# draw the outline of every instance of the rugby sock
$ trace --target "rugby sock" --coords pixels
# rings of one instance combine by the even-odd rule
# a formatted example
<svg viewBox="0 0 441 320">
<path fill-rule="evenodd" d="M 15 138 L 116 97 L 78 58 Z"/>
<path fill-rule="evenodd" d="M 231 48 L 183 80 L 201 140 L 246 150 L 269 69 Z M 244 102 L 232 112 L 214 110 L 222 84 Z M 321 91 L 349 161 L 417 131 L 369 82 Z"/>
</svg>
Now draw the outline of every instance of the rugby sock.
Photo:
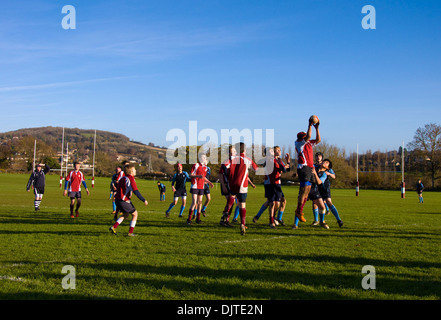
<svg viewBox="0 0 441 320">
<path fill-rule="evenodd" d="M 314 221 L 318 221 L 318 217 L 319 213 L 317 212 L 319 212 L 318 207 L 317 209 L 313 209 Z"/>
<path fill-rule="evenodd" d="M 319 215 L 320 219 L 320 223 L 323 223 L 324 222 L 325 214 L 326 213 L 320 213 Z"/>
<path fill-rule="evenodd" d="M 277 220 L 281 221 L 283 216 L 284 211 L 279 211 L 278 214 Z"/>
<path fill-rule="evenodd" d="M 173 208 L 175 206 L 173 202 L 172 202 L 166 212 L 169 213 Z"/>
<path fill-rule="evenodd" d="M 136 226 L 136 221 L 133 221 L 133 219 L 130 223 L 129 234 L 132 234 L 134 230 L 135 224 Z"/>
<path fill-rule="evenodd" d="M 198 212 L 197 208 L 196 210 L 195 208 L 194 211 L 193 215 L 196 217 Z"/>
<path fill-rule="evenodd" d="M 207 207 L 205 205 L 203 206 L 201 211 L 204 212 L 205 212 L 205 211 Z"/>
<path fill-rule="evenodd" d="M 70 211 L 71 215 L 73 215 L 74 205 L 75 204 L 70 204 Z"/>
<path fill-rule="evenodd" d="M 246 212 L 246 208 L 240 208 L 239 210 L 240 212 L 241 224 L 244 225 L 245 225 Z"/>
<path fill-rule="evenodd" d="M 271 213 L 269 216 L 269 220 L 270 224 L 274 224 L 274 222 L 275 224 L 274 219 L 275 221 L 274 212 L 272 216 Z"/>
<path fill-rule="evenodd" d="M 113 211 L 116 211 L 116 204 L 117 203 L 113 202 Z"/>
<path fill-rule="evenodd" d="M 224 213 L 228 213 L 228 215 L 231 214 L 232 207 L 233 207 L 235 199 L 233 198 L 235 197 L 229 197 L 227 201 L 227 203 L 224 209 Z"/>
<path fill-rule="evenodd" d="M 179 216 L 181 217 L 184 211 L 185 207 L 186 206 L 181 205 Z"/>
<path fill-rule="evenodd" d="M 267 206 L 263 205 L 262 205 L 260 209 L 256 215 L 257 216 L 255 216 L 258 220 L 262 214 L 267 208 Z"/>
<path fill-rule="evenodd" d="M 295 217 L 295 221 L 294 222 L 295 226 L 298 226 L 299 220 L 299 219 L 296 215 Z"/>
<path fill-rule="evenodd" d="M 113 226 L 114 229 L 116 229 L 119 225 L 120 224 L 124 221 L 124 217 L 123 216 L 121 217 L 117 220 Z"/>
<path fill-rule="evenodd" d="M 35 200 L 34 202 L 34 206 L 36 209 L 39 208 L 41 201 L 42 200 Z"/>
<path fill-rule="evenodd" d="M 300 214 L 304 213 L 303 212 L 304 207 L 308 199 L 308 197 L 306 197 L 303 202 L 300 208 Z"/>
<path fill-rule="evenodd" d="M 81 205 L 81 200 L 79 197 L 77 200 L 76 210 L 75 208 L 76 217 L 77 216 L 79 215 L 78 211 Z"/>
<path fill-rule="evenodd" d="M 330 208 L 328 207 L 327 203 L 323 203 L 325 204 L 326 212 L 329 212 Z"/>
<path fill-rule="evenodd" d="M 340 221 L 341 220 L 339 216 L 338 212 L 335 206 L 333 204 L 330 208 L 330 209 L 332 213 L 335 217 L 338 220 L 336 221 Z"/>
<path fill-rule="evenodd" d="M 237 206 L 236 205 L 235 212 L 233 220 L 234 218 L 235 220 L 239 217 L 240 211 L 239 209 L 241 209 Z"/>
</svg>

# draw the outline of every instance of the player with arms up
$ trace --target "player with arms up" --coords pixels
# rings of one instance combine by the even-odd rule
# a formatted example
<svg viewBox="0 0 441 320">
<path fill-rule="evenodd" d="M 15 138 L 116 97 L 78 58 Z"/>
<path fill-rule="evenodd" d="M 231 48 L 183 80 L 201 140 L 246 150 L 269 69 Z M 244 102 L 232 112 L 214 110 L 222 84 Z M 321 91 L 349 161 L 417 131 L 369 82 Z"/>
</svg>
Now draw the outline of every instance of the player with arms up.
<svg viewBox="0 0 441 320">
<path fill-rule="evenodd" d="M 306 219 L 304 218 L 303 209 L 308 197 L 314 177 L 313 171 L 314 167 L 313 148 L 316 145 L 321 142 L 321 138 L 319 130 L 320 122 L 316 116 L 312 116 L 309 120 L 308 128 L 307 132 L 299 132 L 297 135 L 297 139 L 295 142 L 295 148 L 298 158 L 297 172 L 300 182 L 300 188 L 298 198 L 297 208 L 295 212 L 295 218 L 302 222 L 306 222 Z M 312 126 L 316 129 L 316 140 L 311 140 Z M 293 227 L 297 226 L 295 223 Z"/>
</svg>

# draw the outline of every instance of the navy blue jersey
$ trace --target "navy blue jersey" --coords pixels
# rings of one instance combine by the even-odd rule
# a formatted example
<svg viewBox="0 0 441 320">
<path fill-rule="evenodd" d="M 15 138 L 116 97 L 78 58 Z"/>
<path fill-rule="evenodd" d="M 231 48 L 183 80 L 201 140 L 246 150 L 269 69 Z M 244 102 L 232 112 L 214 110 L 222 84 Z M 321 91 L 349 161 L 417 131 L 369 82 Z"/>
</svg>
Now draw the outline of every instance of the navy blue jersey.
<svg viewBox="0 0 441 320">
<path fill-rule="evenodd" d="M 211 174 L 211 171 L 210 167 L 207 166 L 207 169 L 206 178 L 209 179 Z M 208 183 L 207 182 L 204 186 L 205 188 L 209 187 Z"/>
<path fill-rule="evenodd" d="M 189 174 L 187 172 L 183 171 L 182 173 L 175 173 L 172 179 L 172 186 L 175 186 L 176 191 L 181 190 L 185 190 L 185 184 L 190 178 Z"/>
<path fill-rule="evenodd" d="M 166 188 L 164 184 L 160 183 L 158 186 L 159 191 L 161 192 L 165 192 L 166 190 Z"/>
<path fill-rule="evenodd" d="M 33 171 L 28 181 L 26 189 L 29 190 L 31 186 L 40 190 L 44 190 L 45 186 L 45 174 L 46 174 L 50 171 L 50 167 L 46 164 L 44 169 L 43 169 L 39 171 L 37 170 Z"/>
</svg>

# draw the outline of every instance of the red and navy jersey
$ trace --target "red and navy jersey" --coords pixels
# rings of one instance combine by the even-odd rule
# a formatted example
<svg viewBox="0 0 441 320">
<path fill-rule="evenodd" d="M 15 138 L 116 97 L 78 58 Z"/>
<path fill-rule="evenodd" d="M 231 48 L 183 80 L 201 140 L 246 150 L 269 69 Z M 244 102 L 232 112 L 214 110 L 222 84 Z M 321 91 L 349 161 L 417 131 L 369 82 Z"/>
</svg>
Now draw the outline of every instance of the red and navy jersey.
<svg viewBox="0 0 441 320">
<path fill-rule="evenodd" d="M 67 175 L 66 179 L 66 183 L 69 183 L 69 187 L 68 191 L 71 192 L 80 192 L 81 190 L 81 184 L 82 184 L 86 187 L 84 176 L 82 172 L 73 170 Z"/>
<path fill-rule="evenodd" d="M 312 168 L 314 167 L 313 148 L 316 144 L 316 140 L 310 140 L 308 141 L 302 140 L 298 141 L 295 141 L 295 148 L 297 153 L 298 159 L 298 168 L 300 169 L 305 166 L 311 167 Z"/>
<path fill-rule="evenodd" d="M 231 192 L 236 194 L 239 193 L 248 193 L 248 181 L 249 169 L 256 171 L 258 167 L 255 162 L 241 153 L 239 156 L 233 156 L 224 166 L 223 170 L 227 169 L 226 179 L 227 177 L 229 187 Z"/>
<path fill-rule="evenodd" d="M 135 179 L 132 175 L 127 175 L 129 176 L 123 176 L 119 181 L 117 185 L 117 189 L 115 197 L 115 199 L 120 200 L 126 201 L 127 200 L 131 200 L 132 194 L 134 192 L 138 190 Z"/>
<path fill-rule="evenodd" d="M 269 165 L 265 165 L 265 177 L 264 184 L 275 184 L 280 185 L 281 183 L 281 174 L 282 172 L 286 172 L 286 170 L 285 166 L 283 162 L 280 158 L 273 158 L 273 166 Z"/>
<path fill-rule="evenodd" d="M 191 181 L 191 189 L 204 189 L 205 183 L 205 178 L 207 174 L 207 166 L 204 165 L 198 162 L 192 166 L 190 174 L 192 176 L 202 176 L 202 178 L 192 178 Z"/>
</svg>

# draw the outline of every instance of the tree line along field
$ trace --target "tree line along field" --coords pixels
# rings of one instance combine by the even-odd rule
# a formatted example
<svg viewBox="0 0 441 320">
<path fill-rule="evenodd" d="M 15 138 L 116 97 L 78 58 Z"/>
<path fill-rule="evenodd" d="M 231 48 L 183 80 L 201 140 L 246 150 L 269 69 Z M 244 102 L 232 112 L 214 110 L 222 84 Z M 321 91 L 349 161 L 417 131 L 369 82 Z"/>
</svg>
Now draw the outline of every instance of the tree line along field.
<svg viewBox="0 0 441 320">
<path fill-rule="evenodd" d="M 292 230 L 298 187 L 285 185 L 283 189 L 288 201 L 284 219 L 288 226 L 269 229 L 267 211 L 256 224 L 251 221 L 265 200 L 262 186 L 249 190 L 247 202 L 247 234 L 241 237 L 239 227 L 227 228 L 220 226 L 219 222 L 225 202 L 217 184 L 212 190 L 212 199 L 202 224 L 188 226 L 183 218 L 178 218 L 179 203 L 172 211 L 169 219 L 165 218 L 165 212 L 172 198 L 171 186 L 167 181 L 166 202 L 160 202 L 158 188 L 153 181 L 137 179 L 139 190 L 150 202 L 146 207 L 136 197 L 133 201 L 139 212 L 134 239 L 126 236 L 129 226 L 126 220 L 118 229 L 118 235 L 114 236 L 108 230 L 112 223 L 111 204 L 109 197 L 110 178 L 96 178 L 93 190 L 89 179 L 90 197 L 83 192 L 83 203 L 79 218 L 69 219 L 69 199 L 62 196 L 57 175 L 47 175 L 46 188 L 40 211 L 35 214 L 33 206 L 33 194 L 25 191 L 28 174 L 0 174 L 0 299 L 131 299 L 154 300 L 237 300 L 270 299 L 274 300 L 335 299 L 440 299 L 441 295 L 441 209 L 441 199 L 438 193 L 424 192 L 424 204 L 419 204 L 416 192 L 408 192 L 405 199 L 401 199 L 399 191 L 378 191 L 362 190 L 359 197 L 355 197 L 355 190 L 332 189 L 333 200 L 345 225 L 340 229 L 331 213 L 325 218 L 331 229 L 310 226 L 312 221 L 311 202 L 305 205 L 306 223 L 300 223 L 299 230 Z M 375 270 L 375 289 L 366 290 L 362 288 L 363 266 L 373 266 Z M 66 264 L 75 267 L 75 289 L 64 290 L 61 283 L 66 275 L 61 271 Z M 186 217 L 191 200 L 187 200 Z"/>
</svg>

